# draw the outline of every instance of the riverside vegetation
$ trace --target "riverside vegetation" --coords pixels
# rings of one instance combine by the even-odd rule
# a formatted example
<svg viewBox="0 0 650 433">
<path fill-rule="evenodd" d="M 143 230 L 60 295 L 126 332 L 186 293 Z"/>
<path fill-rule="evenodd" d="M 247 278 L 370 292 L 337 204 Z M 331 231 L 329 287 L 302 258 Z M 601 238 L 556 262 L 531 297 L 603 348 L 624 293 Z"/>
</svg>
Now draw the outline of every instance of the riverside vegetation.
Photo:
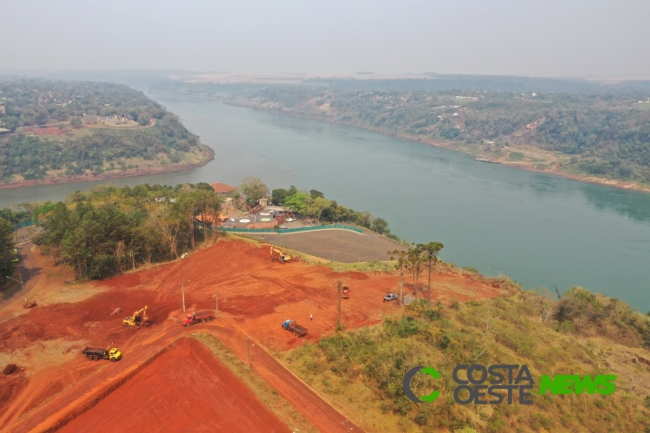
<svg viewBox="0 0 650 433">
<path fill-rule="evenodd" d="M 650 87 L 647 82 L 629 83 L 605 86 L 580 80 L 529 79 L 514 77 L 436 76 L 431 79 L 395 80 L 364 80 L 308 79 L 297 85 L 232 85 L 201 83 L 168 83 L 160 88 L 186 94 L 221 98 L 228 103 L 279 113 L 302 116 L 361 127 L 410 139 L 433 143 L 484 156 L 506 163 L 543 171 L 557 172 L 575 176 L 600 178 L 604 180 L 630 182 L 650 188 Z"/>
<path fill-rule="evenodd" d="M 174 260 L 182 254 L 197 247 L 200 242 L 214 240 L 218 233 L 203 225 L 196 225 L 197 219 L 216 221 L 220 207 L 220 199 L 209 185 L 203 183 L 195 185 L 187 184 L 174 187 L 157 185 L 140 185 L 133 187 L 97 187 L 87 193 L 75 192 L 64 202 L 25 205 L 23 210 L 2 209 L 0 213 L 0 229 L 3 223 L 10 227 L 3 215 L 15 220 L 28 215 L 44 230 L 34 240 L 44 254 L 49 254 L 73 268 L 78 279 L 102 279 L 146 264 Z"/>
<path fill-rule="evenodd" d="M 11 133 L 0 136 L 0 184 L 39 180 L 66 180 L 66 178 L 88 174 L 93 176 L 131 171 L 155 169 L 168 165 L 193 166 L 212 160 L 212 152 L 181 124 L 178 118 L 141 93 L 122 85 L 107 83 L 46 81 L 38 80 L 0 79 L 0 128 L 8 129 Z M 46 127 L 45 135 L 36 135 L 34 128 Z"/>
<path fill-rule="evenodd" d="M 86 193 L 78 192 L 70 195 L 65 201 L 25 204 L 16 209 L 0 209 L 0 256 L 2 260 L 1 276 L 11 275 L 14 267 L 10 260 L 13 243 L 11 229 L 32 221 L 44 230 L 33 240 L 45 254 L 49 254 L 73 268 L 78 279 L 102 279 L 143 265 L 176 259 L 184 253 L 192 251 L 205 241 L 214 241 L 219 235 L 210 222 L 218 220 L 223 199 L 206 183 L 170 186 L 145 184 L 132 187 L 99 186 Z M 338 205 L 334 200 L 327 200 L 321 192 L 312 189 L 308 194 L 292 186 L 288 189 L 274 189 L 271 195 L 273 201 L 290 205 L 298 214 L 328 222 L 351 222 L 396 240 L 384 219 L 374 217 L 368 212 L 360 212 Z M 269 188 L 258 178 L 246 177 L 239 188 L 229 193 L 231 197 L 242 198 L 234 202 L 248 211 L 263 197 L 269 195 Z"/>
</svg>

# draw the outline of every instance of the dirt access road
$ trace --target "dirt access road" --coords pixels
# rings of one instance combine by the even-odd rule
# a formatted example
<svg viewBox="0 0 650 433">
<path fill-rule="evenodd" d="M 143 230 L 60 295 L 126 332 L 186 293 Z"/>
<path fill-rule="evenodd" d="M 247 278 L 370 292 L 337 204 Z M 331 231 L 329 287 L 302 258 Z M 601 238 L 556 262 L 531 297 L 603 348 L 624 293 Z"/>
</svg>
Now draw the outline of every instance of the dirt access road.
<svg viewBox="0 0 650 433">
<path fill-rule="evenodd" d="M 3 290 L 0 293 L 0 307 L 4 309 L 11 303 L 15 303 L 22 302 L 39 283 L 42 271 L 34 255 L 31 251 L 33 244 L 30 242 L 26 242 L 19 245 L 19 254 L 20 260 L 17 271 L 12 278 L 18 281 L 10 280 Z M 18 282 L 22 281 L 24 287 Z"/>
<path fill-rule="evenodd" d="M 383 303 L 382 295 L 398 287 L 398 276 L 388 273 L 335 272 L 324 266 L 310 266 L 297 260 L 285 265 L 271 261 L 267 246 L 259 246 L 243 240 L 223 240 L 210 247 L 197 251 L 186 259 L 153 267 L 91 284 L 62 286 L 61 268 L 51 265 L 46 258 L 35 255 L 45 268 L 44 283 L 31 291 L 38 306 L 17 317 L 4 309 L 0 310 L 0 361 L 17 363 L 22 369 L 20 375 L 0 376 L 0 381 L 15 377 L 10 395 L 0 406 L 0 425 L 6 432 L 43 431 L 56 428 L 75 418 L 111 392 L 135 377 L 175 340 L 197 330 L 217 336 L 240 360 L 247 361 L 246 337 L 252 337 L 253 369 L 282 395 L 315 426 L 322 431 L 339 431 L 345 419 L 345 407 L 336 408 L 327 403 L 275 360 L 269 353 L 288 350 L 334 333 L 338 311 L 333 282 L 341 278 L 351 289 L 351 299 L 343 301 L 342 310 L 343 321 L 348 329 L 380 323 L 383 315 L 395 313 L 399 308 L 395 303 Z M 434 274 L 433 299 L 460 300 L 485 298 L 501 295 L 498 284 L 451 272 Z M 214 308 L 217 292 L 220 311 L 215 321 L 188 328 L 181 326 L 182 313 L 181 283 L 184 287 L 187 311 Z M 118 346 L 124 354 L 124 359 L 117 363 L 87 361 L 80 353 L 84 345 Z M 149 306 L 150 326 L 134 332 L 123 328 L 121 319 L 145 305 Z M 280 327 L 285 319 L 295 319 L 309 329 L 308 336 L 300 339 Z M 176 417 L 172 409 L 164 416 Z"/>
<path fill-rule="evenodd" d="M 126 431 L 129 427 L 146 426 L 147 431 L 183 431 L 169 427 L 193 424 L 212 426 L 208 431 L 246 432 L 253 431 L 290 431 L 286 428 L 275 430 L 269 428 L 278 425 L 276 419 L 232 373 L 225 374 L 220 362 L 197 342 L 185 342 L 183 336 L 193 332 L 170 320 L 159 333 L 149 328 L 138 331 L 137 343 L 131 348 L 132 354 L 117 363 L 85 361 L 85 364 L 98 364 L 98 371 L 81 379 L 68 391 L 59 394 L 24 418 L 2 430 L 14 432 L 69 431 Z M 340 431 L 347 418 L 281 365 L 254 341 L 251 350 L 252 368 L 303 414 L 321 432 Z M 238 332 L 232 323 L 223 325 L 214 323 L 194 325 L 194 331 L 211 334 L 218 338 L 242 360 L 246 359 L 247 342 L 243 333 Z M 250 416 L 241 408 L 217 414 L 212 409 L 225 406 L 220 401 L 225 397 L 235 406 L 244 406 L 254 408 L 259 414 L 251 419 L 266 427 L 262 429 L 225 429 L 242 416 Z M 360 427 L 348 422 L 355 432 L 364 432 Z M 184 349 L 176 351 L 178 340 Z M 141 407 L 136 414 L 133 408 Z M 192 406 L 188 413 L 186 405 Z M 136 406 L 129 405 L 137 400 Z"/>
<path fill-rule="evenodd" d="M 99 425 L 102 431 L 113 431 L 182 432 L 191 426 L 191 432 L 227 432 L 238 433 L 261 432 L 291 432 L 288 426 L 281 421 L 254 395 L 252 391 L 207 349 L 194 338 L 181 338 L 168 347 L 163 353 L 130 380 L 103 399 L 94 407 L 64 426 L 60 432 L 96 432 Z"/>
</svg>

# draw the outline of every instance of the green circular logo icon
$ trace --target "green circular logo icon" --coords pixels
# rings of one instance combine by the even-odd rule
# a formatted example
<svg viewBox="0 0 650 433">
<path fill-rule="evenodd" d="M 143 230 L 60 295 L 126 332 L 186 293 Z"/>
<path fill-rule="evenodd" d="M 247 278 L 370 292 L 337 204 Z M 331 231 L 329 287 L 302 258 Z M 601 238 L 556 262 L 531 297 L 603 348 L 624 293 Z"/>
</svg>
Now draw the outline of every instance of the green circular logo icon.
<svg viewBox="0 0 650 433">
<path fill-rule="evenodd" d="M 438 379 L 440 378 L 440 375 L 434 368 L 430 367 L 417 366 L 408 371 L 405 376 L 403 382 L 403 388 L 405 393 L 407 397 L 416 403 L 432 402 L 440 395 L 440 391 L 434 391 L 429 394 L 425 396 L 417 397 L 413 392 L 410 386 L 411 379 L 419 372 L 427 374 L 433 378 Z"/>
</svg>

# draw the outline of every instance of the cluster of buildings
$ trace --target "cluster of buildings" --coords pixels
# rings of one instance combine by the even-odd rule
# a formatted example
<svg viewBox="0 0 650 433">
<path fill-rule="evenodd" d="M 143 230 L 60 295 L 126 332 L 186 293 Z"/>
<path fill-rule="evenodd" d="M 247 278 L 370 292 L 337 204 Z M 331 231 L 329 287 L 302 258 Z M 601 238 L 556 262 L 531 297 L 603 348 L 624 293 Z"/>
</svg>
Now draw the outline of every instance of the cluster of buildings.
<svg viewBox="0 0 650 433">
<path fill-rule="evenodd" d="M 258 205 L 251 210 L 250 214 L 242 217 L 235 215 L 234 199 L 226 196 L 237 188 L 220 182 L 210 184 L 216 194 L 223 196 L 224 205 L 222 210 L 225 214 L 220 215 L 219 222 L 224 228 L 248 228 L 252 229 L 273 228 L 277 225 L 281 225 L 288 221 L 293 221 L 293 213 L 278 206 L 270 206 L 267 198 L 261 198 Z"/>
</svg>

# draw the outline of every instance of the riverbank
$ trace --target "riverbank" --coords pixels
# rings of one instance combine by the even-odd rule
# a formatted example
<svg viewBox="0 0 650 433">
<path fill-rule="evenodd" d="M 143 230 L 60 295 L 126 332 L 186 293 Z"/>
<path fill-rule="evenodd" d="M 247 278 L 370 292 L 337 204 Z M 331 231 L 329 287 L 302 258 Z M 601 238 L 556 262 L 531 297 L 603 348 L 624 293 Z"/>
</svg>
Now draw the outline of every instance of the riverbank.
<svg viewBox="0 0 650 433">
<path fill-rule="evenodd" d="M 591 176 L 566 172 L 561 170 L 562 163 L 557 161 L 558 157 L 552 154 L 536 150 L 536 153 L 549 157 L 555 160 L 550 169 L 546 168 L 544 169 L 536 168 L 537 162 L 522 162 L 510 161 L 505 158 L 501 157 L 490 156 L 490 160 L 508 166 L 541 173 L 552 174 L 577 181 L 614 187 L 622 189 L 646 192 L 650 192 L 650 186 L 628 181 Z M 328 119 L 291 112 L 268 109 L 257 105 L 222 101 L 226 104 L 238 107 L 252 109 L 257 111 L 294 117 L 327 122 L 334 124 L 339 124 L 349 126 L 394 137 L 400 139 L 412 141 L 436 147 L 448 149 L 479 157 L 486 155 L 480 152 L 475 152 L 469 149 L 452 145 L 450 142 L 445 142 L 417 137 L 406 134 L 360 125 L 350 122 L 337 121 Z M 521 150 L 515 147 L 512 151 L 517 152 Z"/>
<path fill-rule="evenodd" d="M 98 174 L 88 171 L 82 174 L 76 175 L 52 176 L 47 176 L 41 179 L 33 179 L 14 182 L 0 183 L 0 189 L 16 188 L 41 185 L 54 185 L 58 184 L 83 182 L 125 178 L 176 172 L 194 169 L 205 165 L 214 159 L 214 150 L 207 146 L 203 145 L 201 161 L 194 163 L 177 163 L 154 167 L 138 168 L 122 170 L 114 170 Z"/>
</svg>

